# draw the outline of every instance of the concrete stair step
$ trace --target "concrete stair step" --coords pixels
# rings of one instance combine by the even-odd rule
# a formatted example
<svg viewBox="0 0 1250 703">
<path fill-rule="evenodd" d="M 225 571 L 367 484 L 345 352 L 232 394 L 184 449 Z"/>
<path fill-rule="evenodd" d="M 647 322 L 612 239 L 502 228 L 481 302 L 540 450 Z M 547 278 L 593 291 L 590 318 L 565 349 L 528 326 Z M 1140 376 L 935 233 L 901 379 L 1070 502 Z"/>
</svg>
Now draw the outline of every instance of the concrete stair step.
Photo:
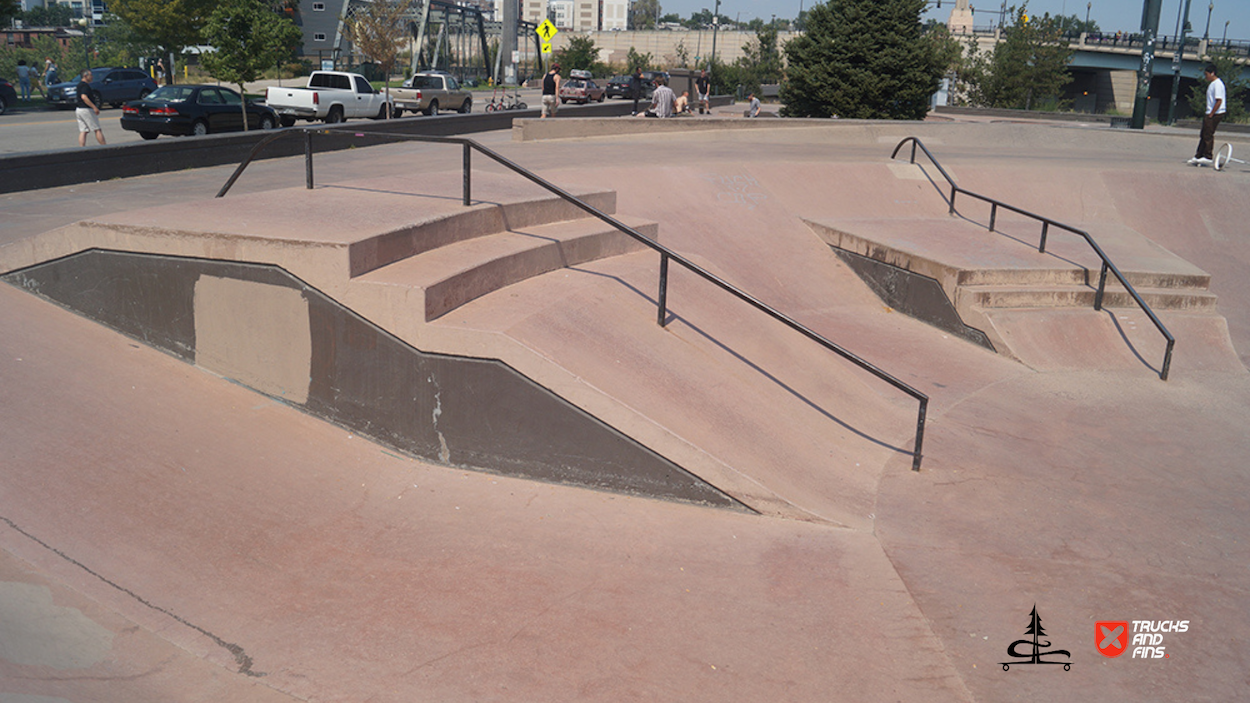
<svg viewBox="0 0 1250 703">
<path fill-rule="evenodd" d="M 968 269 L 958 271 L 957 280 L 959 286 L 1005 286 L 1096 285 L 1100 274 L 1099 268 L 1064 267 L 1062 268 Z M 1209 289 L 1210 275 L 1205 273 L 1197 274 L 1142 271 L 1122 271 L 1131 284 L 1139 290 L 1148 288 L 1205 291 Z M 1108 288 L 1122 288 L 1112 274 L 1108 273 Z"/>
<path fill-rule="evenodd" d="M 597 219 L 586 218 L 575 220 L 517 228 L 449 243 L 417 256 L 408 257 L 356 278 L 360 282 L 422 291 L 425 320 L 433 320 L 471 301 L 494 291 L 544 273 L 598 259 L 641 250 L 645 245 Z M 620 217 L 621 221 L 654 240 L 659 228 L 655 223 L 632 217 Z"/>
<path fill-rule="evenodd" d="M 1050 308 L 1065 307 L 1092 308 L 1096 294 L 1095 287 L 1082 285 L 1066 286 L 1003 286 L 980 285 L 976 286 L 961 286 L 958 293 L 960 303 L 986 309 L 1007 308 Z M 1215 312 L 1217 296 L 1205 290 L 1197 290 L 1162 288 L 1145 288 L 1134 286 L 1148 305 L 1157 310 L 1182 310 L 1198 312 Z M 1104 306 L 1112 308 L 1137 307 L 1136 301 L 1122 288 L 1108 286 L 1103 299 Z"/>
<path fill-rule="evenodd" d="M 557 196 L 545 193 L 521 200 L 502 203 L 482 203 L 354 241 L 349 248 L 350 270 L 353 278 L 404 259 L 459 242 L 490 234 L 578 219 L 586 215 L 585 211 Z M 608 214 L 614 214 L 616 207 L 616 192 L 608 190 L 577 193 L 584 202 Z"/>
</svg>

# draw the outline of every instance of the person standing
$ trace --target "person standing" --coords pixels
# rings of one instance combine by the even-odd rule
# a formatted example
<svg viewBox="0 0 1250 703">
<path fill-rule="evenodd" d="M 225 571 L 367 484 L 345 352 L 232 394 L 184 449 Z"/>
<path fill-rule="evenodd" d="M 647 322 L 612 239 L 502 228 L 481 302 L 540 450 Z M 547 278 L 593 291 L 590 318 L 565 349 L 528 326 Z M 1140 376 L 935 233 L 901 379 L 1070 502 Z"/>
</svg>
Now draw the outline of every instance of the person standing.
<svg viewBox="0 0 1250 703">
<path fill-rule="evenodd" d="M 19 82 L 21 97 L 22 101 L 29 101 L 31 94 L 31 68 L 27 65 L 25 60 L 23 59 L 18 61 L 16 72 Z"/>
<path fill-rule="evenodd" d="M 696 88 L 699 113 L 704 115 L 705 109 L 710 114 L 710 80 L 706 70 L 702 70 L 699 77 L 696 80 Z"/>
<path fill-rule="evenodd" d="M 50 86 L 59 82 L 58 68 L 50 56 L 45 58 L 44 82 L 45 86 Z"/>
<path fill-rule="evenodd" d="M 105 145 L 106 141 L 98 119 L 99 108 L 92 99 L 92 90 L 90 84 L 92 73 L 89 69 L 82 71 L 76 90 L 77 94 L 76 115 L 79 127 L 79 135 L 78 140 L 80 147 L 86 147 L 86 137 L 88 132 L 94 132 L 96 139 L 100 145 Z"/>
<path fill-rule="evenodd" d="M 642 67 L 636 67 L 630 81 L 630 96 L 633 101 L 633 109 L 631 114 L 635 116 L 638 115 L 639 103 L 645 93 L 644 81 L 642 75 Z"/>
<path fill-rule="evenodd" d="M 1204 70 L 1204 76 L 1208 83 L 1206 98 L 1206 110 L 1200 135 L 1200 139 L 1196 154 L 1187 163 L 1191 165 L 1208 165 L 1213 164 L 1214 152 L 1214 136 L 1217 128 L 1226 113 L 1226 104 L 1227 100 L 1225 83 L 1217 76 L 1217 67 L 1213 64 L 1208 64 Z"/>
<path fill-rule="evenodd" d="M 754 93 L 748 95 L 749 103 L 748 110 L 746 116 L 752 118 L 758 117 L 761 107 L 761 103 Z"/>
<path fill-rule="evenodd" d="M 559 72 L 560 64 L 553 64 L 543 79 L 541 118 L 554 117 L 559 106 L 559 94 L 561 79 Z"/>
</svg>

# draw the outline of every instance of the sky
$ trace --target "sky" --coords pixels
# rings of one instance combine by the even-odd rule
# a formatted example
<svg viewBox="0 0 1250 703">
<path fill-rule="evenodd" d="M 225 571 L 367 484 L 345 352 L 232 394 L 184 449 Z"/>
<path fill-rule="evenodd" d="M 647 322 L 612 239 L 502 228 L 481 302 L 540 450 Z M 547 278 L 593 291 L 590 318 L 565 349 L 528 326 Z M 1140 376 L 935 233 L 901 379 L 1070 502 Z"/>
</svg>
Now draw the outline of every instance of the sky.
<svg viewBox="0 0 1250 703">
<path fill-rule="evenodd" d="M 1102 31 L 1139 31 L 1144 0 L 1028 0 L 1030 14 L 1075 15 L 1084 20 L 1089 2 L 1089 19 L 1097 23 Z M 1224 35 L 1225 21 L 1229 22 L 1227 38 L 1250 40 L 1250 0 L 1191 0 L 1190 23 L 1194 33 L 1201 36 L 1206 26 L 1209 5 L 1214 5 L 1210 18 L 1210 35 L 1218 39 Z M 756 17 L 767 20 L 772 16 L 794 18 L 801 8 L 810 9 L 814 0 L 721 0 L 720 14 L 729 17 L 740 17 L 744 21 Z M 674 13 L 686 17 L 705 8 L 711 11 L 715 0 L 660 0 L 662 13 Z M 1003 0 L 971 0 L 971 5 L 976 9 L 975 22 L 978 27 L 997 22 Z M 1178 14 L 1183 8 L 1184 0 L 1163 0 L 1160 18 L 1160 33 L 1171 36 L 1175 33 Z M 947 21 L 955 0 L 942 0 L 942 8 L 931 8 L 924 17 Z M 1021 0 L 1007 0 L 1008 7 L 1021 4 Z"/>
</svg>

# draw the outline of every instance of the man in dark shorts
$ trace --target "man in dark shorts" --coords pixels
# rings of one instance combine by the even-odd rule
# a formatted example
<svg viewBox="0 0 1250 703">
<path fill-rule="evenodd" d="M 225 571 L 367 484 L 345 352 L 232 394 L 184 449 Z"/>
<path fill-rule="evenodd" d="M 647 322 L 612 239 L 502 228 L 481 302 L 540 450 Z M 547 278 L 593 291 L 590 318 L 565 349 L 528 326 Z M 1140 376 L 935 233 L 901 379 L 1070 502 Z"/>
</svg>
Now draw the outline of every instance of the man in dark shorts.
<svg viewBox="0 0 1250 703">
<path fill-rule="evenodd" d="M 77 88 L 76 115 L 79 127 L 79 133 L 78 140 L 80 147 L 85 147 L 87 132 L 93 132 L 100 145 L 105 145 L 106 141 L 98 119 L 99 107 L 92 100 L 92 90 L 90 86 L 92 72 L 88 69 L 82 72 Z"/>
<path fill-rule="evenodd" d="M 699 113 L 703 115 L 706 109 L 710 114 L 710 104 L 709 100 L 710 86 L 710 80 L 706 70 L 702 70 L 700 75 L 696 80 L 697 98 Z"/>
</svg>

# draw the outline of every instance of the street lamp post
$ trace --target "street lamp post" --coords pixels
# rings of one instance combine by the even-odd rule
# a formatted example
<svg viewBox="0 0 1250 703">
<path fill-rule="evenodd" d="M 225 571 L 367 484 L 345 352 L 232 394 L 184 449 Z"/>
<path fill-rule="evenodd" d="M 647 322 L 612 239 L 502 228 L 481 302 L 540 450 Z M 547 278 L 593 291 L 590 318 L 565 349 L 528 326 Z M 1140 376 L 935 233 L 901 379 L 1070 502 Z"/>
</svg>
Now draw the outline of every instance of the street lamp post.
<svg viewBox="0 0 1250 703">
<path fill-rule="evenodd" d="M 1172 88 L 1167 121 L 1169 125 L 1175 124 L 1175 119 L 1184 49 L 1185 48 L 1189 23 L 1190 0 L 1186 0 L 1183 9 L 1183 13 L 1178 12 L 1177 31 L 1179 38 L 1179 44 L 1174 50 Z"/>
<path fill-rule="evenodd" d="M 1092 2 L 1087 2 L 1087 12 L 1085 25 L 1085 30 L 1089 32 L 1090 12 L 1092 8 Z"/>
<path fill-rule="evenodd" d="M 713 70 L 716 59 L 716 47 L 717 35 L 719 24 L 719 12 L 720 0 L 716 0 L 714 12 L 712 20 L 713 26 L 713 34 L 711 60 L 709 61 L 708 66 L 709 89 L 710 91 L 710 82 L 713 77 Z"/>
<path fill-rule="evenodd" d="M 1224 33 L 1222 39 L 1222 45 L 1227 46 L 1227 33 L 1229 25 L 1231 20 L 1225 21 Z"/>
<path fill-rule="evenodd" d="M 1208 12 L 1208 16 L 1206 24 L 1206 28 L 1204 32 L 1204 41 L 1209 40 L 1209 31 L 1211 16 L 1214 6 L 1213 1 L 1209 3 Z"/>
</svg>

